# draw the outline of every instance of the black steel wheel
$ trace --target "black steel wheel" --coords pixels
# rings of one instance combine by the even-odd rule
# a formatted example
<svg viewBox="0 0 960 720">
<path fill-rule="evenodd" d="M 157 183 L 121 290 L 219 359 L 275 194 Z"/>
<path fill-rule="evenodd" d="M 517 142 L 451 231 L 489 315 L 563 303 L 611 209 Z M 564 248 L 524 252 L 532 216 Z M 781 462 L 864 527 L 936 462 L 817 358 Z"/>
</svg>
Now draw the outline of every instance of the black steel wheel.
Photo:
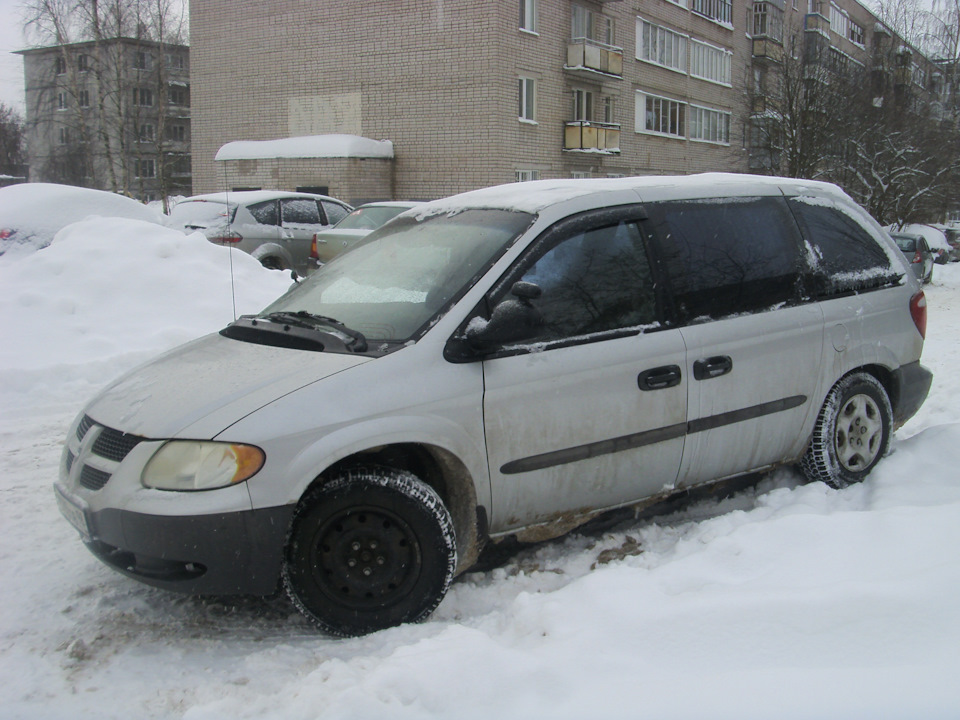
<svg viewBox="0 0 960 720">
<path fill-rule="evenodd" d="M 421 621 L 437 607 L 451 582 L 456 566 L 456 546 L 452 518 L 437 493 L 411 473 L 383 468 L 367 468 L 350 471 L 310 491 L 299 504 L 285 551 L 283 577 L 286 590 L 298 608 L 328 633 L 343 636 L 359 635 L 407 622 Z"/>
<path fill-rule="evenodd" d="M 821 481 L 838 488 L 863 480 L 886 453 L 889 445 L 892 425 L 892 409 L 887 393 L 878 380 L 868 373 L 853 373 L 841 379 L 830 391 L 816 421 L 811 443 L 801 462 L 801 469 L 810 481 Z"/>
</svg>

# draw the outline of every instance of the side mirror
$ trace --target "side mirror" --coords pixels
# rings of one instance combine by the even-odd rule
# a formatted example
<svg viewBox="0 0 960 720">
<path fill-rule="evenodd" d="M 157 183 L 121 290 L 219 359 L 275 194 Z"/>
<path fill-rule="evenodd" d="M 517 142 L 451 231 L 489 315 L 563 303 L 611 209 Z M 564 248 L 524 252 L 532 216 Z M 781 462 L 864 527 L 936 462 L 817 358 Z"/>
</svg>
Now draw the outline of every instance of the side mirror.
<svg viewBox="0 0 960 720">
<path fill-rule="evenodd" d="M 486 352 L 505 345 L 531 339 L 538 335 L 543 323 L 542 315 L 533 305 L 531 301 L 540 297 L 542 293 L 541 288 L 533 283 L 517 282 L 511 287 L 510 296 L 501 301 L 493 310 L 488 322 L 476 317 L 466 328 L 465 339 L 470 347 L 480 352 Z"/>
</svg>

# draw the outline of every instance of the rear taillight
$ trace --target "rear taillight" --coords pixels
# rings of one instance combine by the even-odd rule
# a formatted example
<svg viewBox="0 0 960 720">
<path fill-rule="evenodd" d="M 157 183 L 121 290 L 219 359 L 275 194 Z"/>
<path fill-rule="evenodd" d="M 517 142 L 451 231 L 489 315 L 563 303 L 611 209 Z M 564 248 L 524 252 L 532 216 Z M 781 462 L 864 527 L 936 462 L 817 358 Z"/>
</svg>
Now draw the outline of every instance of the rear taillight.
<svg viewBox="0 0 960 720">
<path fill-rule="evenodd" d="M 915 255 L 912 261 L 912 263 L 916 264 L 918 263 L 922 263 L 922 256 L 920 252 L 921 251 L 916 251 Z"/>
<path fill-rule="evenodd" d="M 310 251 L 310 257 L 313 259 L 318 259 L 317 246 L 317 241 L 316 234 L 314 234 L 312 239 Z"/>
<path fill-rule="evenodd" d="M 924 293 L 921 291 L 914 295 L 910 301 L 910 313 L 915 325 L 923 338 L 925 338 L 926 327 L 927 323 L 927 306 Z"/>
<path fill-rule="evenodd" d="M 0 230 L 0 239 L 8 239 L 13 235 L 15 231 L 8 229 L 4 228 Z"/>
<path fill-rule="evenodd" d="M 240 234 L 234 231 L 228 231 L 215 236 L 210 237 L 209 241 L 220 244 L 232 244 L 240 242 L 243 238 Z"/>
</svg>

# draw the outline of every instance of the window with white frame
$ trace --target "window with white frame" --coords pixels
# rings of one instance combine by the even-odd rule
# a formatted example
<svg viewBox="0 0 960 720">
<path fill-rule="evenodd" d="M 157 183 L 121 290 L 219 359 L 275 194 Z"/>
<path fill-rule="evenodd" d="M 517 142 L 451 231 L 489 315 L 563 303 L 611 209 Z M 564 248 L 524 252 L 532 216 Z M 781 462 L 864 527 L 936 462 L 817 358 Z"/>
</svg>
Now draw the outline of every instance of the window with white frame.
<svg viewBox="0 0 960 720">
<path fill-rule="evenodd" d="M 186 125 L 174 124 L 172 125 L 166 125 L 164 133 L 166 139 L 171 141 L 182 142 L 186 141 Z"/>
<path fill-rule="evenodd" d="M 592 177 L 592 173 L 588 171 L 571 171 L 571 179 L 588 179 Z"/>
<path fill-rule="evenodd" d="M 600 96 L 591 90 L 574 89 L 573 94 L 572 120 L 579 122 L 594 122 L 610 124 L 614 124 L 614 97 Z"/>
<path fill-rule="evenodd" d="M 536 79 L 527 77 L 520 77 L 518 97 L 519 101 L 519 112 L 518 116 L 521 121 L 532 122 L 536 122 Z"/>
<path fill-rule="evenodd" d="M 67 93 L 65 92 L 58 92 L 57 97 L 57 110 L 64 110 L 68 108 Z"/>
<path fill-rule="evenodd" d="M 691 104 L 689 110 L 689 123 L 690 139 L 699 141 L 729 145 L 731 113 L 694 105 Z"/>
<path fill-rule="evenodd" d="M 90 97 L 89 90 L 85 89 L 80 89 L 77 94 L 78 105 L 81 107 L 90 107 Z"/>
<path fill-rule="evenodd" d="M 530 33 L 537 33 L 537 0 L 519 0 L 520 10 L 519 28 Z"/>
<path fill-rule="evenodd" d="M 155 129 L 153 124 L 144 123 L 137 126 L 137 138 L 139 142 L 152 142 L 155 138 Z"/>
<path fill-rule="evenodd" d="M 863 46 L 864 42 L 864 32 L 863 27 L 851 20 L 847 12 L 831 2 L 830 7 L 830 22 L 832 31 L 858 45 Z"/>
<path fill-rule="evenodd" d="M 540 179 L 540 171 L 538 170 L 527 169 L 521 170 L 517 169 L 515 173 L 516 181 L 517 182 L 535 181 Z"/>
<path fill-rule="evenodd" d="M 732 82 L 732 51 L 717 47 L 691 38 L 691 61 L 690 74 L 698 78 L 729 86 Z"/>
<path fill-rule="evenodd" d="M 89 70 L 89 57 L 85 54 L 81 54 L 77 56 L 77 68 L 79 72 L 85 72 Z"/>
<path fill-rule="evenodd" d="M 143 70 L 149 70 L 152 66 L 152 56 L 148 52 L 136 51 L 133 55 L 133 65 L 134 69 Z"/>
<path fill-rule="evenodd" d="M 783 41 L 783 8 L 776 3 L 765 0 L 757 0 L 753 3 L 750 15 L 749 32 L 754 37 L 768 37 L 779 42 Z"/>
<path fill-rule="evenodd" d="M 587 39 L 611 46 L 615 45 L 614 26 L 613 18 L 591 10 L 579 5 L 572 5 L 571 35 L 572 39 Z"/>
<path fill-rule="evenodd" d="M 153 107 L 153 91 L 149 88 L 133 88 L 133 104 L 137 106 L 146 107 Z"/>
<path fill-rule="evenodd" d="M 155 160 L 151 158 L 134 158 L 134 171 L 135 177 L 142 178 L 152 178 L 156 176 L 156 167 Z"/>
<path fill-rule="evenodd" d="M 60 145 L 66 145 L 70 143 L 71 138 L 70 133 L 70 129 L 65 127 L 59 127 L 59 136 L 58 140 Z"/>
<path fill-rule="evenodd" d="M 184 69 L 184 59 L 183 55 L 175 53 L 167 53 L 165 56 L 165 64 L 167 68 L 177 70 Z"/>
<path fill-rule="evenodd" d="M 644 61 L 650 62 L 686 73 L 687 45 L 687 36 L 638 18 L 637 23 L 637 58 Z"/>
<path fill-rule="evenodd" d="M 593 121 L 594 93 L 591 91 L 577 89 L 573 91 L 573 115 L 572 119 L 575 121 Z"/>
<path fill-rule="evenodd" d="M 731 24 L 732 20 L 732 0 L 690 0 L 690 10 L 698 14 L 720 23 Z"/>
<path fill-rule="evenodd" d="M 58 75 L 66 73 L 66 62 L 63 57 L 59 55 L 55 57 L 55 71 Z"/>
<path fill-rule="evenodd" d="M 636 97 L 636 116 L 635 131 L 642 133 L 653 133 L 680 138 L 685 138 L 686 114 L 687 103 L 669 98 L 638 91 Z"/>
</svg>

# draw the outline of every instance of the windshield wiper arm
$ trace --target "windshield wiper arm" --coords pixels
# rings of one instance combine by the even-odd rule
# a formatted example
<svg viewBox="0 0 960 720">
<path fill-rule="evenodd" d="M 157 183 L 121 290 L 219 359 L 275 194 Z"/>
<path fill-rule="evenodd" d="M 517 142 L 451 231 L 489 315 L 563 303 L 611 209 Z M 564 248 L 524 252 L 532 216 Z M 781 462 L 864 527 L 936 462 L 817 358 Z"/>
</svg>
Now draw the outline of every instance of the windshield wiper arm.
<svg viewBox="0 0 960 720">
<path fill-rule="evenodd" d="M 307 328 L 316 328 L 319 323 L 332 327 L 351 340 L 347 345 L 350 350 L 357 352 L 365 352 L 367 348 L 367 340 L 362 333 L 347 326 L 340 321 L 330 317 L 318 315 L 302 310 L 293 312 L 289 311 L 280 311 L 269 313 L 261 318 L 269 321 Z"/>
</svg>

